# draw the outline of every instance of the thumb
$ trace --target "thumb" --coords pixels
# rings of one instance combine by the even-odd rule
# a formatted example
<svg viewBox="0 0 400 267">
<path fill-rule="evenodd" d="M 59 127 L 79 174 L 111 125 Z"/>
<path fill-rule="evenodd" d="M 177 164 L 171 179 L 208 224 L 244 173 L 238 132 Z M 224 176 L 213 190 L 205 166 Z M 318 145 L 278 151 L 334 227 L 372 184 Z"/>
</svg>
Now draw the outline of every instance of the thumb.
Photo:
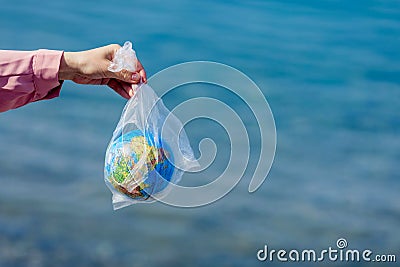
<svg viewBox="0 0 400 267">
<path fill-rule="evenodd" d="M 112 78 L 118 79 L 118 80 L 133 84 L 136 84 L 140 82 L 140 78 L 141 78 L 140 74 L 136 72 L 131 72 L 125 69 L 122 70 L 118 72 L 110 72 L 112 76 Z"/>
</svg>

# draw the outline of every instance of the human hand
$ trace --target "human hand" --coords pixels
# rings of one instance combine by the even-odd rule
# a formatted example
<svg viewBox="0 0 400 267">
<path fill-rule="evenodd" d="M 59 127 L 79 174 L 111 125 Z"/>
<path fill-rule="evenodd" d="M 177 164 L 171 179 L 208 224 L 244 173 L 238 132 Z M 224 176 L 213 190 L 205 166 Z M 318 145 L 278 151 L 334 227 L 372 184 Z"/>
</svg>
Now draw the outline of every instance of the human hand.
<svg viewBox="0 0 400 267">
<path fill-rule="evenodd" d="M 79 84 L 84 84 L 107 85 L 123 97 L 128 99 L 133 96 L 134 92 L 132 84 L 137 84 L 141 82 L 147 83 L 146 73 L 142 65 L 139 60 L 137 66 L 138 68 L 136 72 L 131 72 L 127 70 L 123 70 L 119 72 L 112 72 L 107 69 L 111 63 L 115 53 L 120 47 L 118 44 L 112 44 L 106 46 L 89 50 L 78 52 L 64 52 L 61 62 L 59 72 L 59 80 L 71 80 Z"/>
</svg>

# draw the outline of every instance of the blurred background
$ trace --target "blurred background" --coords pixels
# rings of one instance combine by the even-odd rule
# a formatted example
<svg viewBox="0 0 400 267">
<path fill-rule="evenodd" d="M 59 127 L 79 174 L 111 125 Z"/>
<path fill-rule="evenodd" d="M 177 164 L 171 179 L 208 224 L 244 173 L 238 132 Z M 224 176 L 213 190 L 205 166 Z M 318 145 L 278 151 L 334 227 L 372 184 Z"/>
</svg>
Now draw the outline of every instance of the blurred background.
<svg viewBox="0 0 400 267">
<path fill-rule="evenodd" d="M 334 246 L 339 237 L 347 238 L 349 248 L 370 249 L 376 253 L 398 254 L 400 247 L 400 179 L 400 116 L 400 2 L 396 0 L 330 1 L 295 0 L 285 1 L 76 1 L 0 1 L 0 49 L 31 50 L 42 48 L 77 51 L 131 40 L 149 76 L 171 65 L 192 60 L 209 60 L 228 64 L 244 72 L 258 84 L 268 101 L 275 117 L 278 140 L 275 161 L 267 180 L 256 193 L 248 194 L 247 188 L 258 157 L 260 137 L 256 123 L 247 106 L 225 90 L 207 85 L 183 86 L 166 95 L 164 101 L 169 108 L 194 96 L 215 97 L 228 104 L 240 114 L 251 135 L 252 158 L 245 176 L 236 188 L 223 199 L 211 205 L 193 209 L 174 208 L 159 203 L 134 205 L 116 212 L 112 210 L 111 194 L 103 182 L 104 153 L 125 103 L 124 99 L 105 87 L 83 86 L 65 82 L 59 99 L 39 102 L 0 115 L 0 266 L 260 266 L 268 264 L 257 261 L 256 252 L 266 244 L 273 249 L 324 249 Z M 187 184 L 202 184 L 215 178 L 226 166 L 226 151 L 229 146 L 227 135 L 219 125 L 207 120 L 198 120 L 187 125 L 187 132 L 198 156 L 197 144 L 204 137 L 211 137 L 218 146 L 218 158 L 209 170 L 197 175 L 184 175 L 182 183 Z M 347 263 L 348 267 L 363 263 Z"/>
</svg>

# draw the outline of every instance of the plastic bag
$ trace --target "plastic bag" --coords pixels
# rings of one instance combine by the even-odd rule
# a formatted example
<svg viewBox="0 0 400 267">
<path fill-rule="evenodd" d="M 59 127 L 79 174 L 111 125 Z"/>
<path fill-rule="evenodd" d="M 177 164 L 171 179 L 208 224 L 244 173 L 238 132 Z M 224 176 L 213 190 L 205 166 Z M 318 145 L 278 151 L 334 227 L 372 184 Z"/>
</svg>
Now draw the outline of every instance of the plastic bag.
<svg viewBox="0 0 400 267">
<path fill-rule="evenodd" d="M 188 139 L 181 123 L 164 105 L 162 101 L 148 84 L 140 84 L 136 89 L 133 97 L 128 101 L 126 105 L 106 151 L 104 175 L 105 182 L 113 194 L 112 200 L 114 209 L 118 209 L 139 202 L 152 202 L 165 196 L 169 191 L 170 183 L 178 184 L 185 170 L 198 166 Z M 137 59 L 130 42 L 126 42 L 116 53 L 112 63 L 109 68 L 110 71 L 118 71 L 125 69 L 135 72 Z"/>
</svg>

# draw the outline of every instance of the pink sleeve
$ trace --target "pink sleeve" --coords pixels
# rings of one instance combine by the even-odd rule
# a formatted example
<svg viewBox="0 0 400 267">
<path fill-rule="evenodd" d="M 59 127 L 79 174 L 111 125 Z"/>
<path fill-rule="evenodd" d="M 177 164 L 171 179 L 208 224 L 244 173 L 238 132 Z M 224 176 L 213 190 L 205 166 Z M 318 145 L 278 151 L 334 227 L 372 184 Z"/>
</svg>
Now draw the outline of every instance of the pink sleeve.
<svg viewBox="0 0 400 267">
<path fill-rule="evenodd" d="M 29 103 L 45 99 L 50 99 L 59 96 L 62 83 L 58 79 L 58 72 L 63 51 L 46 50 L 28 51 L 16 51 L 0 50 L 0 112 L 20 107 Z"/>
</svg>

